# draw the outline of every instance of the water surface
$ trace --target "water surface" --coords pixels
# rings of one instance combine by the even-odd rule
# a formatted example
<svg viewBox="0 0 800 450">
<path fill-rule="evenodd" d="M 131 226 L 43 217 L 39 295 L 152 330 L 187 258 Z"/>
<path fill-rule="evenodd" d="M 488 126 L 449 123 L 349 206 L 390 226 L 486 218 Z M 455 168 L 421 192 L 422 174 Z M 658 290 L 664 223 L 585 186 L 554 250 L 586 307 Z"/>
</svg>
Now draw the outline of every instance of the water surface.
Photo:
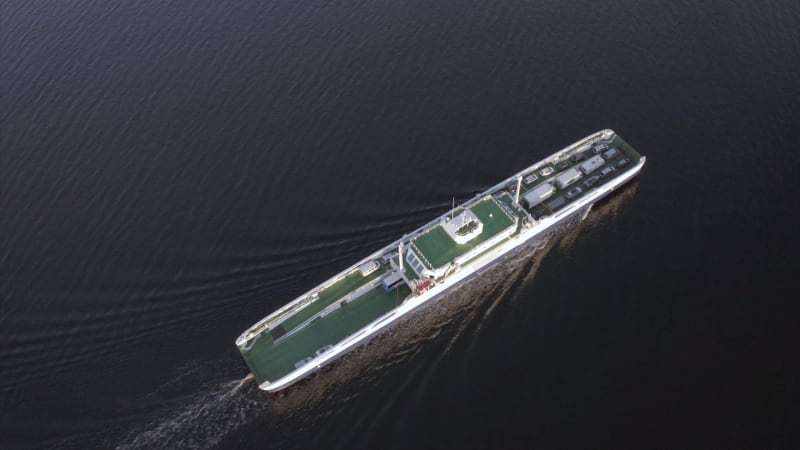
<svg viewBox="0 0 800 450">
<path fill-rule="evenodd" d="M 435 2 L 247 1 L 96 1 L 2 0 L 0 19 L 0 438 L 1 447 L 119 448 L 386 448 L 431 447 L 789 448 L 798 439 L 790 408 L 797 396 L 795 305 L 790 262 L 796 257 L 796 128 L 800 95 L 800 8 L 796 2 L 618 2 L 602 5 L 587 1 Z M 649 159 L 639 179 L 590 215 L 584 224 L 542 250 L 458 292 L 310 380 L 278 395 L 263 395 L 250 380 L 233 342 L 240 332 L 265 315 L 360 258 L 499 180 L 588 134 L 610 126 Z"/>
</svg>

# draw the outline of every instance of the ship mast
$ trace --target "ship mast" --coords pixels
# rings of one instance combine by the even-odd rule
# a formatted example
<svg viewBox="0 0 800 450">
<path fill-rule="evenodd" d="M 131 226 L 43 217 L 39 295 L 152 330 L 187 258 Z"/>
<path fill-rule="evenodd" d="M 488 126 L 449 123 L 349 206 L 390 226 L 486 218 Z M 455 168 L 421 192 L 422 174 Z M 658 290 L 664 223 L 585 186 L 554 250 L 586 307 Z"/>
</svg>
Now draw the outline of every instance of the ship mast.
<svg viewBox="0 0 800 450">
<path fill-rule="evenodd" d="M 519 203 L 519 199 L 521 188 L 522 178 L 521 174 L 518 178 L 517 183 L 517 185 L 515 197 L 515 203 Z"/>
</svg>

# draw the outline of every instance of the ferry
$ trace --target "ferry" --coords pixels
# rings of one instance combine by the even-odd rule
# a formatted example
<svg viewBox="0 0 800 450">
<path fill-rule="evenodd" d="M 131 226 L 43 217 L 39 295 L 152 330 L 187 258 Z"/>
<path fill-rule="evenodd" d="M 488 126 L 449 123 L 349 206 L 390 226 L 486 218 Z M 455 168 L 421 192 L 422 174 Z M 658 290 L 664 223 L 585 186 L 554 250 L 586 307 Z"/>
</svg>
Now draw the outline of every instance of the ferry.
<svg viewBox="0 0 800 450">
<path fill-rule="evenodd" d="M 268 315 L 246 330 L 237 338 L 236 345 L 261 390 L 274 392 L 287 387 L 334 361 L 455 287 L 469 281 L 530 243 L 540 241 L 553 233 L 585 218 L 594 203 L 608 195 L 637 175 L 647 160 L 612 130 L 606 128 L 560 150 L 489 188 L 364 258 Z"/>
</svg>

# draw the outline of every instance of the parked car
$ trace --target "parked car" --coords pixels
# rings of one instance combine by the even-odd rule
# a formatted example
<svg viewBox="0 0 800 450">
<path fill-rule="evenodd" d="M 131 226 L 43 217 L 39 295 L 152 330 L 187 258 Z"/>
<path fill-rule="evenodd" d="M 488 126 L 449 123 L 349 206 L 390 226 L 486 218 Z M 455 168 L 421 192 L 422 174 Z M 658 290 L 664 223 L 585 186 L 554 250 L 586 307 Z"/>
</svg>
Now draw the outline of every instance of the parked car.
<svg viewBox="0 0 800 450">
<path fill-rule="evenodd" d="M 611 159 L 615 157 L 619 154 L 619 152 L 616 148 L 612 148 L 603 153 L 603 157 L 606 159 Z"/>
<path fill-rule="evenodd" d="M 587 158 L 587 152 L 583 151 L 575 154 L 571 158 L 573 162 L 579 162 Z"/>
<path fill-rule="evenodd" d="M 567 192 L 566 197 L 567 199 L 571 199 L 576 197 L 582 193 L 584 191 L 579 187 L 575 187 Z"/>
</svg>

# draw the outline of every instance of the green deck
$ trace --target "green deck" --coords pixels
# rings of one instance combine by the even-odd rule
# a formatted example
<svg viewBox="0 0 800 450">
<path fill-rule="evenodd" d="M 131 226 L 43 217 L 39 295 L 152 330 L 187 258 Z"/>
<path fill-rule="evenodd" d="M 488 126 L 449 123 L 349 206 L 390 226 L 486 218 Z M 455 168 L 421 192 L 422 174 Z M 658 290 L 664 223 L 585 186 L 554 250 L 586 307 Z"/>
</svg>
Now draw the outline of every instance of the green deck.
<svg viewBox="0 0 800 450">
<path fill-rule="evenodd" d="M 523 210 L 518 209 L 514 206 L 514 202 L 510 195 L 506 193 L 503 193 L 497 197 L 496 197 L 498 201 L 506 205 L 509 211 L 516 215 L 520 219 L 524 219 L 527 215 Z"/>
<path fill-rule="evenodd" d="M 437 225 L 428 232 L 418 237 L 413 240 L 414 245 L 419 251 L 435 268 L 439 268 L 501 232 L 514 223 L 500 207 L 492 197 L 481 201 L 469 208 L 483 224 L 483 231 L 475 238 L 465 244 L 457 244 L 440 225 Z"/>
<path fill-rule="evenodd" d="M 243 357 L 258 382 L 276 380 L 296 369 L 294 364 L 305 358 L 314 356 L 316 351 L 328 345 L 334 345 L 392 309 L 411 293 L 410 288 L 404 284 L 388 293 L 379 285 L 322 318 L 315 319 L 301 328 L 295 329 L 319 312 L 361 287 L 378 278 L 388 270 L 388 264 L 384 264 L 379 270 L 363 278 L 358 271 L 352 272 L 339 281 L 319 292 L 319 298 L 310 304 L 295 312 L 281 323 L 283 329 L 277 342 L 270 332 L 264 332 L 257 338 L 249 350 L 242 351 Z M 432 236 L 423 240 L 422 247 L 427 250 L 426 257 L 434 256 L 432 263 L 442 265 L 503 231 L 514 223 L 496 202 L 493 198 L 480 201 L 469 209 L 484 223 L 483 231 L 469 243 L 457 246 L 439 225 L 421 237 Z M 429 253 L 435 248 L 440 253 Z M 443 247 L 435 247 L 444 243 Z"/>
<path fill-rule="evenodd" d="M 346 276 L 341 280 L 322 290 L 319 294 L 319 298 L 287 318 L 281 325 L 288 332 L 326 307 L 332 304 L 349 293 L 377 278 L 386 272 L 387 267 L 383 266 L 370 275 L 363 277 L 358 270 Z"/>
<path fill-rule="evenodd" d="M 313 321 L 292 335 L 285 338 L 276 344 L 268 332 L 260 335 L 250 349 L 242 352 L 245 361 L 258 382 L 274 381 L 295 370 L 295 363 L 307 357 L 314 356 L 317 350 L 327 345 L 334 345 L 394 308 L 410 293 L 410 289 L 404 284 L 392 291 L 387 292 L 379 285 L 357 299 L 324 317 Z"/>
</svg>

